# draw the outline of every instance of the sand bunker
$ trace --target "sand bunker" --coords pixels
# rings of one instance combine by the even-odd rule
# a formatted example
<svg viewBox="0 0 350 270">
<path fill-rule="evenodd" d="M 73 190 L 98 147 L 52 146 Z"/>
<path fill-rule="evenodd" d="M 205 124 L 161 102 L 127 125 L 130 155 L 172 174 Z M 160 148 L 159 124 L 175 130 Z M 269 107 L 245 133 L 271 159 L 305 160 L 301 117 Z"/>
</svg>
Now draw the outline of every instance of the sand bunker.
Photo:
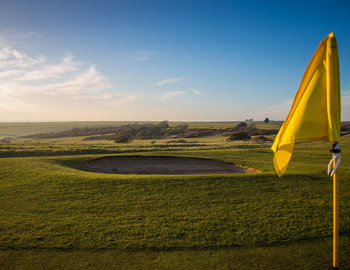
<svg viewBox="0 0 350 270">
<path fill-rule="evenodd" d="M 82 168 L 87 171 L 94 172 L 114 174 L 140 174 L 163 175 L 179 175 L 184 174 L 188 175 L 207 174 L 222 174 L 245 173 L 257 173 L 256 170 L 225 162 L 215 160 L 195 158 L 178 157 L 156 156 L 114 156 L 110 157 L 104 157 L 90 160 L 85 162 Z"/>
</svg>

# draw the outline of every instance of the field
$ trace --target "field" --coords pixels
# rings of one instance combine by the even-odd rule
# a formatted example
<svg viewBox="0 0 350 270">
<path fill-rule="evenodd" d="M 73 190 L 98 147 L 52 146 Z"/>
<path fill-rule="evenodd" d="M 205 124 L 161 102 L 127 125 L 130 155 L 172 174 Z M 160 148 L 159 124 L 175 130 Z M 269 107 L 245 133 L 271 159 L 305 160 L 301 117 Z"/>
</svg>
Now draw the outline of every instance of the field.
<svg viewBox="0 0 350 270">
<path fill-rule="evenodd" d="M 213 137 L 189 139 L 183 144 L 167 144 L 165 140 L 142 140 L 123 145 L 107 141 L 82 141 L 80 137 L 41 140 L 18 139 L 0 143 L 0 232 L 0 269 L 316 269 L 331 269 L 332 259 L 332 179 L 326 175 L 327 166 L 331 156 L 328 151 L 331 143 L 310 143 L 296 146 L 288 171 L 281 179 L 277 177 L 272 162 L 271 143 L 227 142 L 224 137 Z M 145 175 L 118 175 L 84 172 L 81 167 L 85 160 L 108 155 L 132 155 L 136 154 L 210 158 L 254 168 L 262 172 L 255 174 L 155 176 Z M 340 269 L 350 269 L 350 182 L 350 135 L 341 137 L 342 159 L 340 170 Z M 28 123 L 1 123 L 3 134 L 15 138 L 32 133 L 65 130 L 67 123 L 34 124 Z M 233 124 L 227 123 L 192 123 L 212 127 Z M 270 124 L 269 128 L 279 128 L 278 124 Z M 36 127 L 41 130 L 32 132 Z M 68 129 L 74 127 L 70 123 Z"/>
</svg>

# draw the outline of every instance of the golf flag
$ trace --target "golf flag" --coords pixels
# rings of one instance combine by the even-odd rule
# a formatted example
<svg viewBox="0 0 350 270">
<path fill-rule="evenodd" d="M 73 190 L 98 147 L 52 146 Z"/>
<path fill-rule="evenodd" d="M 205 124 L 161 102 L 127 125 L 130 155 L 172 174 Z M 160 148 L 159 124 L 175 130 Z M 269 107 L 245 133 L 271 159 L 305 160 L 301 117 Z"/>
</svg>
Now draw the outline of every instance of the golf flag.
<svg viewBox="0 0 350 270">
<path fill-rule="evenodd" d="M 340 109 L 341 105 L 340 94 L 340 82 L 338 53 L 336 40 L 333 33 L 330 33 L 320 44 L 307 67 L 300 84 L 290 111 L 287 117 L 279 131 L 271 148 L 274 153 L 274 165 L 277 173 L 280 177 L 285 173 L 293 151 L 295 143 L 300 143 L 314 141 L 319 141 L 328 140 L 335 143 L 339 143 L 340 131 Z"/>
</svg>

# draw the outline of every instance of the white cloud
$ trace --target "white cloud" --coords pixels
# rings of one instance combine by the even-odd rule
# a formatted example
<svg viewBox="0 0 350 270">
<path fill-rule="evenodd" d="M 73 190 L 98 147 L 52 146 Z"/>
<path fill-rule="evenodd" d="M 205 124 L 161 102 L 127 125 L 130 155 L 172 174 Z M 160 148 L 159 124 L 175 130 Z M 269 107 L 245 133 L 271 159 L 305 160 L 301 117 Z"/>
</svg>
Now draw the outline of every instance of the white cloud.
<svg viewBox="0 0 350 270">
<path fill-rule="evenodd" d="M 83 100 L 101 101 L 105 102 L 106 101 L 110 103 L 119 103 L 132 102 L 138 99 L 140 97 L 138 96 L 137 96 L 129 94 L 115 93 L 116 94 L 110 93 L 104 93 L 106 94 L 101 94 L 90 96 L 75 96 L 74 99 Z"/>
<path fill-rule="evenodd" d="M 170 79 L 166 79 L 162 81 L 160 81 L 156 83 L 155 82 L 155 86 L 161 86 L 167 84 L 178 82 L 184 79 L 180 78 L 168 78 Z"/>
<path fill-rule="evenodd" d="M 190 89 L 193 93 L 197 95 L 201 95 L 202 93 L 196 89 Z"/>
<path fill-rule="evenodd" d="M 111 87 L 112 86 L 107 78 L 102 75 L 96 70 L 95 66 L 91 66 L 85 71 L 81 71 L 72 78 L 70 79 L 61 79 L 60 81 L 53 83 L 45 83 L 39 80 L 39 84 L 31 84 L 31 82 L 26 82 L 21 78 L 28 77 L 28 73 L 32 74 L 33 71 L 26 73 L 21 77 L 12 79 L 8 81 L 0 83 L 0 91 L 13 94 L 14 95 L 19 95 L 23 93 L 38 93 L 55 96 L 64 94 L 73 96 L 74 95 L 79 95 L 91 93 L 100 91 Z M 60 78 L 58 77 L 60 76 L 52 74 L 52 77 Z M 58 70 L 58 75 L 60 72 L 58 68 Z"/>
<path fill-rule="evenodd" d="M 9 77 L 17 77 L 24 74 L 25 72 L 21 70 L 15 69 L 11 70 L 7 70 L 0 72 L 0 78 L 5 79 Z"/>
<path fill-rule="evenodd" d="M 177 96 L 187 93 L 184 91 L 174 91 L 172 92 L 167 92 L 160 96 L 161 97 L 155 98 L 161 100 L 162 100 L 174 98 Z"/>
<path fill-rule="evenodd" d="M 99 73 L 93 64 L 89 69 L 84 72 L 80 72 L 76 77 L 70 80 L 55 84 L 47 85 L 43 85 L 43 88 L 47 88 L 53 90 L 51 91 L 56 92 L 55 89 L 57 89 L 61 92 L 72 94 L 80 94 L 96 92 L 112 87 L 112 86 L 108 79 L 104 76 Z"/>
<path fill-rule="evenodd" d="M 7 69 L 13 67 L 22 68 L 34 66 L 42 63 L 46 60 L 44 56 L 40 56 L 36 58 L 29 57 L 29 56 L 23 53 L 19 52 L 19 51 L 8 46 L 7 46 L 0 48 L 0 68 L 5 68 Z"/>
<path fill-rule="evenodd" d="M 0 47 L 0 121 L 10 121 L 15 119 L 11 116 L 15 114 L 18 120 L 20 115 L 24 115 L 21 119 L 25 118 L 27 114 L 37 117 L 44 117 L 44 114 L 50 115 L 54 114 L 71 115 L 73 120 L 76 115 L 93 114 L 94 111 L 100 115 L 115 110 L 136 100 L 140 97 L 131 94 L 117 93 L 115 87 L 108 78 L 99 72 L 95 65 L 87 66 L 74 60 L 72 55 L 67 54 L 57 63 L 49 63 L 44 56 L 36 57 L 32 57 L 9 46 Z M 33 120 L 41 120 L 37 118 Z"/>
<path fill-rule="evenodd" d="M 62 59 L 61 63 L 49 65 L 44 65 L 39 67 L 41 68 L 37 69 L 36 69 L 26 72 L 23 76 L 19 77 L 19 80 L 40 80 L 50 78 L 58 78 L 63 74 L 74 71 L 78 70 L 78 63 L 72 61 L 73 57 L 71 55 L 67 55 Z"/>
</svg>

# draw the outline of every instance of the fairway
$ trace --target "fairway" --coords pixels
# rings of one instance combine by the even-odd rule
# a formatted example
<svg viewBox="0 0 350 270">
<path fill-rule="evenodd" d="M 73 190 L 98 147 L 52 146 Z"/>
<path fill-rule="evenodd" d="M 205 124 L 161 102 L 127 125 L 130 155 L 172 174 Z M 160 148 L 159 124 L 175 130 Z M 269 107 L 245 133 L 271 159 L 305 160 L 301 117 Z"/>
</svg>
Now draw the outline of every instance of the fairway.
<svg viewBox="0 0 350 270">
<path fill-rule="evenodd" d="M 230 143 L 202 138 L 201 146 L 194 145 L 177 147 L 163 145 L 161 139 L 142 153 L 141 145 L 120 146 L 108 155 L 99 153 L 99 146 L 105 143 L 97 141 L 88 145 L 90 153 L 79 154 L 86 145 L 75 142 L 70 145 L 70 156 L 58 151 L 54 157 L 44 149 L 48 145 L 44 140 L 35 145 L 37 152 L 24 150 L 23 146 L 33 147 L 27 142 L 20 142 L 21 148 L 14 157 L 6 157 L 6 143 L 2 144 L 2 154 L 0 172 L 1 217 L 0 222 L 0 269 L 240 269 L 329 269 L 332 262 L 332 180 L 325 174 L 330 156 L 328 152 L 329 143 L 314 143 L 297 146 L 288 173 L 280 179 L 275 174 L 272 162 L 271 142 L 263 143 Z M 162 175 L 108 174 L 83 171 L 86 161 L 99 159 L 107 157 L 154 156 L 211 159 L 256 169 L 261 173 L 178 175 Z M 343 179 L 340 184 L 340 253 L 341 269 L 350 269 L 350 182 L 345 180 L 350 176 L 349 150 L 350 136 L 342 136 L 343 156 L 340 172 Z M 56 144 L 56 149 L 68 146 L 66 141 Z M 16 147 L 16 141 L 7 144 Z"/>
</svg>

